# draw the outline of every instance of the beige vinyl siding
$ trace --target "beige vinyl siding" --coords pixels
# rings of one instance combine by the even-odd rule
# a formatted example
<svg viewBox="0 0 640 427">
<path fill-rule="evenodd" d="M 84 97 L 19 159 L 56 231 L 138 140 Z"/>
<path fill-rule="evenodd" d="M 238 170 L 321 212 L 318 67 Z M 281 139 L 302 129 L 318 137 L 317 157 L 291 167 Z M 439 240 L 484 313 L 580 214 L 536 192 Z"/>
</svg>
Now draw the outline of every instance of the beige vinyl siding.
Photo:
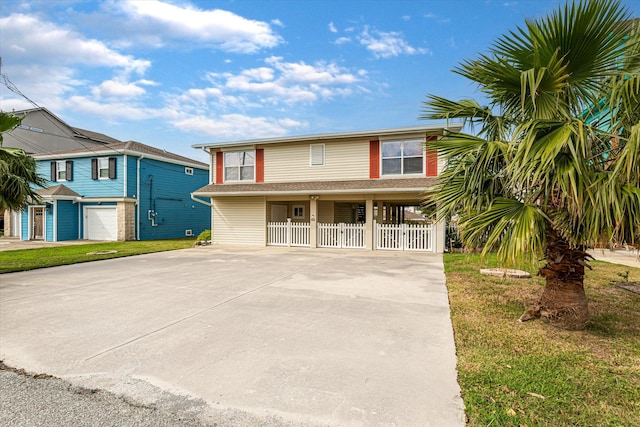
<svg viewBox="0 0 640 427">
<path fill-rule="evenodd" d="M 334 223 L 354 223 L 354 211 L 352 205 L 349 203 L 334 203 Z"/>
<path fill-rule="evenodd" d="M 265 214 L 265 202 L 264 197 L 222 197 L 213 199 L 213 222 L 212 238 L 214 244 L 229 244 L 247 246 L 266 246 L 265 237 L 266 221 Z"/>
<path fill-rule="evenodd" d="M 318 201 L 318 223 L 333 223 L 334 213 L 334 203 L 331 201 Z"/>
<path fill-rule="evenodd" d="M 264 173 L 265 182 L 284 182 L 330 180 L 369 179 L 369 140 L 348 140 L 347 141 L 325 142 L 325 164 L 321 166 L 310 166 L 310 142 L 302 143 L 276 144 L 264 146 L 264 162 L 265 166 Z"/>
</svg>

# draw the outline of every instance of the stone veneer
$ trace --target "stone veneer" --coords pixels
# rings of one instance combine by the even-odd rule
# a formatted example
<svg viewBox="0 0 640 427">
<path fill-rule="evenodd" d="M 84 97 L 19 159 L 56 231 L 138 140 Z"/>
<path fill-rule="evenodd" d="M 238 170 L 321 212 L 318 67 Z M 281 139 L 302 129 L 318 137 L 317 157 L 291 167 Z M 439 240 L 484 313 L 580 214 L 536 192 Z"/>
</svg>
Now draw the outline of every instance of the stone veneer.
<svg viewBox="0 0 640 427">
<path fill-rule="evenodd" d="M 135 202 L 126 202 L 117 202 L 117 222 L 118 226 L 117 233 L 117 240 L 122 241 L 135 240 Z"/>
</svg>

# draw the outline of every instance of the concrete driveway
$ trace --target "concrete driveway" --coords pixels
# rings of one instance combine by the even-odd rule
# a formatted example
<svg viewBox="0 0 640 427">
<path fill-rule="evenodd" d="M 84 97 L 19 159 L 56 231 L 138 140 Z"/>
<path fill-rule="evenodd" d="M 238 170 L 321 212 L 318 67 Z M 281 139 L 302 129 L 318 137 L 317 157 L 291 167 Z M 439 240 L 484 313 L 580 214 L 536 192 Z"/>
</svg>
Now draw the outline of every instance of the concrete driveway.
<svg viewBox="0 0 640 427">
<path fill-rule="evenodd" d="M 229 425 L 254 425 L 270 419 L 286 424 L 331 425 L 464 426 L 463 406 L 455 370 L 456 358 L 441 256 L 435 254 L 264 248 L 259 249 L 204 247 L 25 272 L 0 275 L 0 357 L 9 365 L 61 377 L 83 387 L 104 389 L 170 410 L 196 412 L 205 421 L 221 420 L 227 413 Z"/>
</svg>

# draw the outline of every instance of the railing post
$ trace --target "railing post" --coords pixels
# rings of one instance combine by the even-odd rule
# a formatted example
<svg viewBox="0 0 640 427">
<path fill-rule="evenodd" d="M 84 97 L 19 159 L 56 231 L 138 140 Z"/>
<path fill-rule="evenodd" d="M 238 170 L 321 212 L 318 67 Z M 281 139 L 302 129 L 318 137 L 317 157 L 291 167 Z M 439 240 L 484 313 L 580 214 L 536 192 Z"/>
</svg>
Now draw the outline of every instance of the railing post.
<svg viewBox="0 0 640 427">
<path fill-rule="evenodd" d="M 291 218 L 287 218 L 287 229 L 286 234 L 287 246 L 291 247 L 291 231 L 292 225 Z"/>
</svg>

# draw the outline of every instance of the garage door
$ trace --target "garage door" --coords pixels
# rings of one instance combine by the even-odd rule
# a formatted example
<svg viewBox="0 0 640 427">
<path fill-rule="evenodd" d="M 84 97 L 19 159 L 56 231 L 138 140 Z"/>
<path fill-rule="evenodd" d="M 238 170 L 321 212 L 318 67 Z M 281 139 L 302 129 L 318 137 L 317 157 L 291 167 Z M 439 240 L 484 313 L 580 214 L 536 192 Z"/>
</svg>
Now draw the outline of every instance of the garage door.
<svg viewBox="0 0 640 427">
<path fill-rule="evenodd" d="M 94 207 L 85 207 L 85 238 L 91 240 L 104 240 L 113 241 L 117 240 L 117 215 L 116 208 Z"/>
</svg>

